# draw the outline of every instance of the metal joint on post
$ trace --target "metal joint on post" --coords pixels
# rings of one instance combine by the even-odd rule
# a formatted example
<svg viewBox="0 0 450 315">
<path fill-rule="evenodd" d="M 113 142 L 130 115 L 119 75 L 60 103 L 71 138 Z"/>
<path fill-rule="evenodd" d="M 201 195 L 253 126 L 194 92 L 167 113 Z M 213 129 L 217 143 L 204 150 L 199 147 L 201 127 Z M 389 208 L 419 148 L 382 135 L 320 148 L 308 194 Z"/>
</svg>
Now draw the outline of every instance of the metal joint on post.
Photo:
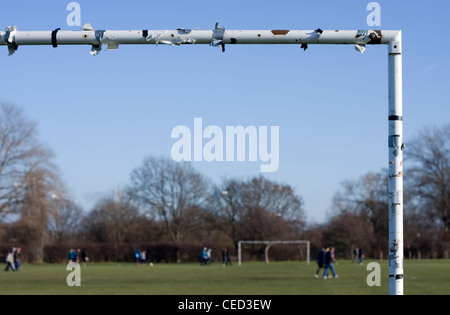
<svg viewBox="0 0 450 315">
<path fill-rule="evenodd" d="M 389 43 L 388 46 L 388 51 L 389 55 L 402 55 L 402 32 L 400 31 L 398 31 Z"/>
<path fill-rule="evenodd" d="M 5 33 L 4 40 L 6 44 L 8 47 L 9 56 L 11 56 L 17 51 L 19 46 L 16 43 L 17 26 L 10 26 L 5 29 Z"/>
<path fill-rule="evenodd" d="M 391 41 L 389 44 L 389 55 L 401 55 L 402 53 L 402 45 L 401 41 Z"/>
<path fill-rule="evenodd" d="M 219 27 L 219 23 L 216 23 L 211 42 L 210 46 L 217 47 L 221 46 L 222 47 L 222 51 L 225 52 L 225 45 L 224 41 L 225 31 L 225 27 Z"/>
</svg>

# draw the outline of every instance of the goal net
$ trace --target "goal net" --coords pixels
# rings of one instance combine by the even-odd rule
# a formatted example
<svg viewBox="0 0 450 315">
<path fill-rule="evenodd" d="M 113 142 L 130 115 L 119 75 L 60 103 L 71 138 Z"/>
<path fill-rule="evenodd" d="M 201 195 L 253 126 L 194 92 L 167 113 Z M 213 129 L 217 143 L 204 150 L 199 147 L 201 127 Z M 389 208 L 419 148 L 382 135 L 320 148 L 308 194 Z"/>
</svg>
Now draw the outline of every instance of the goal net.
<svg viewBox="0 0 450 315">
<path fill-rule="evenodd" d="M 310 262 L 310 241 L 300 240 L 296 241 L 239 241 L 238 246 L 238 263 L 240 267 L 242 264 L 242 245 L 265 245 L 264 253 L 265 263 L 268 264 L 270 263 L 269 255 L 270 253 L 270 248 L 275 245 L 306 245 L 306 261 L 309 266 Z"/>
</svg>

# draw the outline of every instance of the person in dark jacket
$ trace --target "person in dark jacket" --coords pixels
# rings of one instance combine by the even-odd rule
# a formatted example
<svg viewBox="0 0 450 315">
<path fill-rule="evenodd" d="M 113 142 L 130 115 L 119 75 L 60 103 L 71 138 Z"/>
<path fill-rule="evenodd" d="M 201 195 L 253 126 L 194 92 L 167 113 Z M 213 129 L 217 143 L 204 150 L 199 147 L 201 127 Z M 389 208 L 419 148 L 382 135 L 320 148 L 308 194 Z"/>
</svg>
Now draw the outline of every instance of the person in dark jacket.
<svg viewBox="0 0 450 315">
<path fill-rule="evenodd" d="M 315 278 L 318 278 L 319 276 L 320 271 L 325 265 L 325 261 L 326 249 L 324 248 L 322 248 L 319 253 L 317 259 L 318 269 L 315 275 Z"/>
<path fill-rule="evenodd" d="M 232 263 L 230 256 L 230 252 L 229 249 L 223 249 L 222 253 L 223 261 L 223 266 L 225 267 L 229 265 L 230 265 L 231 267 Z"/>
<path fill-rule="evenodd" d="M 14 254 L 14 258 L 15 266 L 16 271 L 20 271 L 21 267 L 21 247 L 17 248 Z"/>
<path fill-rule="evenodd" d="M 81 261 L 83 266 L 87 266 L 86 265 L 89 260 L 87 253 L 85 249 L 84 248 L 81 252 Z"/>
<path fill-rule="evenodd" d="M 334 259 L 333 251 L 334 253 L 334 248 L 331 249 L 329 248 L 326 249 L 325 260 L 325 268 L 324 272 L 323 279 L 327 279 L 328 277 L 328 270 L 330 269 L 334 277 L 334 278 L 338 278 L 337 272 L 336 274 L 333 264 L 334 263 Z"/>
</svg>

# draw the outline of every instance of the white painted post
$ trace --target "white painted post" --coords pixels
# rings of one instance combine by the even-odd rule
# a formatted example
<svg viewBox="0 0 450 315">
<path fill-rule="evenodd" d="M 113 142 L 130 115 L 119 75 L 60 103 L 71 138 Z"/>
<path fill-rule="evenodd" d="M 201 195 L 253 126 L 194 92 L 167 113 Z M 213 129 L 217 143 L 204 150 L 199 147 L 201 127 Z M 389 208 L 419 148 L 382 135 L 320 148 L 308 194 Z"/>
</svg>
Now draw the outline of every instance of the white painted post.
<svg viewBox="0 0 450 315">
<path fill-rule="evenodd" d="M 404 145 L 403 141 L 402 80 L 402 35 L 399 31 L 392 42 L 388 45 L 389 53 L 389 251 L 389 281 L 390 295 L 403 295 L 403 281 L 404 273 L 403 266 L 404 254 L 403 250 L 404 246 L 403 235 L 403 155 Z"/>
<path fill-rule="evenodd" d="M 310 241 L 307 241 L 307 264 L 310 265 Z"/>
<path fill-rule="evenodd" d="M 242 264 L 242 242 L 239 242 L 238 245 L 238 266 L 241 266 Z"/>
</svg>

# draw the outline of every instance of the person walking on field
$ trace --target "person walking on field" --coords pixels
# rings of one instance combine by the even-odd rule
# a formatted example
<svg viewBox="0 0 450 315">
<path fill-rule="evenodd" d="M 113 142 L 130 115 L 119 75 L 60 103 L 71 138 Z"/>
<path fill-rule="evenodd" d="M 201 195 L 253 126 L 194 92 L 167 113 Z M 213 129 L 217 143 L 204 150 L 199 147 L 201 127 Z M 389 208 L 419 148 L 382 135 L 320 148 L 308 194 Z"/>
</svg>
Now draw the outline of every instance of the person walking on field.
<svg viewBox="0 0 450 315">
<path fill-rule="evenodd" d="M 365 256 L 362 249 L 359 249 L 359 264 L 362 265 L 363 263 L 363 259 L 364 261 Z"/>
<path fill-rule="evenodd" d="M 14 259 L 14 253 L 13 251 L 9 251 L 7 256 L 6 261 L 7 267 L 6 265 L 5 271 L 8 272 L 10 268 L 13 272 L 16 271 Z"/>
<path fill-rule="evenodd" d="M 207 264 L 210 265 L 212 264 L 212 249 L 208 249 L 207 252 Z"/>
<path fill-rule="evenodd" d="M 356 247 L 353 251 L 353 259 L 352 264 L 356 263 L 358 261 L 359 257 L 359 249 L 357 248 Z"/>
<path fill-rule="evenodd" d="M 338 278 L 338 276 L 334 268 L 333 263 L 333 256 L 335 256 L 331 253 L 334 253 L 334 248 L 331 249 L 329 248 L 326 249 L 325 260 L 325 269 L 323 277 L 323 279 L 327 279 L 328 277 L 328 270 L 331 270 L 332 274 L 333 274 L 334 278 Z"/>
<path fill-rule="evenodd" d="M 317 279 L 319 278 L 319 274 L 321 269 L 324 268 L 325 264 L 325 258 L 326 252 L 325 248 L 322 248 L 319 253 L 317 259 L 318 269 L 315 275 L 316 280 Z"/>
<path fill-rule="evenodd" d="M 140 259 L 140 263 L 143 265 L 145 265 L 147 260 L 147 254 L 146 250 L 145 250 L 141 252 Z"/>
<path fill-rule="evenodd" d="M 17 248 L 13 256 L 14 258 L 14 263 L 16 271 L 20 271 L 21 267 L 21 247 Z"/>
<path fill-rule="evenodd" d="M 200 258 L 201 263 L 202 267 L 204 265 L 206 266 L 208 262 L 207 260 L 208 258 L 207 248 L 205 247 L 204 247 L 201 253 Z"/>
<path fill-rule="evenodd" d="M 232 266 L 232 263 L 230 257 L 230 253 L 229 249 L 223 249 L 222 255 L 223 259 L 223 266 L 225 267 L 229 265 Z"/>
<path fill-rule="evenodd" d="M 81 252 L 81 261 L 83 266 L 86 266 L 88 261 L 89 261 L 89 259 L 87 253 L 85 249 L 84 248 Z"/>
</svg>

